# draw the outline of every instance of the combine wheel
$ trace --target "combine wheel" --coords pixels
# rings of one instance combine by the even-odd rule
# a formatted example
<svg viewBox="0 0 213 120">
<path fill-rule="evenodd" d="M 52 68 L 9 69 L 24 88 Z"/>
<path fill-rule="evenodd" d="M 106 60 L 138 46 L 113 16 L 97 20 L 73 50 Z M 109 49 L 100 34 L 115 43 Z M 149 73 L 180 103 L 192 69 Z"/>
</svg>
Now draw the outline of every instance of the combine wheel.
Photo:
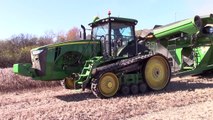
<svg viewBox="0 0 213 120">
<path fill-rule="evenodd" d="M 66 89 L 74 89 L 74 79 L 71 77 L 66 77 L 65 79 L 61 81 L 61 85 Z"/>
<path fill-rule="evenodd" d="M 139 86 L 139 92 L 141 93 L 145 93 L 147 90 L 147 85 L 144 83 L 140 83 Z"/>
<path fill-rule="evenodd" d="M 118 90 L 120 85 L 119 80 L 115 74 L 111 72 L 108 72 L 103 74 L 98 78 L 100 79 L 94 79 L 92 80 L 91 89 L 94 95 L 98 96 L 96 97 L 104 98 L 108 98 L 112 97 L 116 94 Z"/>
<path fill-rule="evenodd" d="M 129 95 L 130 93 L 130 89 L 128 85 L 123 85 L 121 89 L 122 94 L 125 95 Z"/>
<path fill-rule="evenodd" d="M 134 94 L 138 94 L 139 90 L 138 85 L 136 84 L 132 84 L 130 87 L 131 93 Z"/>
<path fill-rule="evenodd" d="M 148 60 L 145 66 L 143 76 L 145 80 L 145 81 L 150 89 L 152 90 L 156 90 L 156 91 L 164 89 L 168 84 L 170 82 L 171 76 L 171 71 L 170 66 L 166 58 L 161 55 L 156 55 L 154 56 L 149 59 Z"/>
</svg>

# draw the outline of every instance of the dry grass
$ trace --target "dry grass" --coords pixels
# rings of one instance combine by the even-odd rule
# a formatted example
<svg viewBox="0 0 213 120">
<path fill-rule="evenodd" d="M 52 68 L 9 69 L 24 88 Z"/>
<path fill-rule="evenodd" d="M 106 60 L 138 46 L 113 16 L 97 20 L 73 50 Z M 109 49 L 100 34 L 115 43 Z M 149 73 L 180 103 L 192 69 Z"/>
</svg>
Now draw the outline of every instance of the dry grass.
<svg viewBox="0 0 213 120">
<path fill-rule="evenodd" d="M 0 93 L 3 92 L 11 92 L 19 90 L 19 91 L 22 90 L 30 89 L 34 88 L 51 87 L 59 86 L 60 85 L 59 82 L 51 81 L 53 82 L 37 81 L 33 80 L 29 77 L 26 77 L 14 74 L 12 70 L 12 68 L 6 68 L 4 69 L 0 69 Z"/>
</svg>

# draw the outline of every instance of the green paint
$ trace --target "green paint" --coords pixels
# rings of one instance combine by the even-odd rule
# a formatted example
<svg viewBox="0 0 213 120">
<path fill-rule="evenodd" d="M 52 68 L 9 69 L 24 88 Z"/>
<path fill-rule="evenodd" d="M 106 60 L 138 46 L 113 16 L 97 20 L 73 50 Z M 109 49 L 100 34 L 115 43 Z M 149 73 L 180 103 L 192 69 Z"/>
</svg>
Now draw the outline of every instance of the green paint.
<svg viewBox="0 0 213 120">
<path fill-rule="evenodd" d="M 184 32 L 188 34 L 192 34 L 191 35 L 197 32 L 198 30 L 198 29 L 195 24 L 194 21 L 194 19 L 188 19 L 181 21 L 171 24 L 170 24 L 166 26 L 155 29 L 154 30 L 154 34 L 156 38 L 162 38 L 166 36 L 170 36 L 175 33 L 180 32 Z"/>
<path fill-rule="evenodd" d="M 28 63 L 26 64 L 14 64 L 13 67 L 13 72 L 17 74 L 20 74 L 24 76 L 32 76 L 31 70 L 30 70 L 32 66 L 30 65 L 32 64 Z"/>
<path fill-rule="evenodd" d="M 180 64 L 178 65 L 182 64 L 182 53 L 181 55 L 182 48 L 177 48 L 176 50 L 176 54 L 178 59 L 177 63 Z"/>
<path fill-rule="evenodd" d="M 33 79 L 38 80 L 48 80 L 46 81 L 55 80 L 60 80 L 68 76 L 72 73 L 80 73 L 83 67 L 86 60 L 93 57 L 101 54 L 100 42 L 98 41 L 86 40 L 83 40 L 79 41 L 74 41 L 56 44 L 54 45 L 49 45 L 33 49 L 31 51 L 41 50 L 47 48 L 47 52 L 45 61 L 42 61 L 46 63 L 45 68 L 45 75 L 40 76 L 35 73 L 29 74 L 26 73 L 26 71 L 34 71 L 34 68 L 30 68 L 29 65 L 27 66 L 20 64 L 15 64 L 14 67 L 14 72 L 18 74 L 25 75 L 33 77 Z M 32 59 L 33 59 L 37 56 L 32 55 Z M 80 63 L 77 63 L 79 59 Z M 66 54 L 69 53 L 71 54 Z"/>
<path fill-rule="evenodd" d="M 119 79 L 122 79 L 123 82 L 121 83 L 128 85 L 142 83 L 143 82 L 142 77 L 142 75 L 140 73 L 137 73 L 133 74 L 125 74 Z"/>
<path fill-rule="evenodd" d="M 92 58 L 88 60 L 87 59 L 82 70 L 81 71 L 80 76 L 79 74 L 79 79 L 75 81 L 76 86 L 78 83 L 78 85 L 82 85 L 83 83 L 91 78 L 92 70 L 96 67 L 101 63 L 103 62 L 103 57 L 101 56 L 97 56 Z"/>
</svg>

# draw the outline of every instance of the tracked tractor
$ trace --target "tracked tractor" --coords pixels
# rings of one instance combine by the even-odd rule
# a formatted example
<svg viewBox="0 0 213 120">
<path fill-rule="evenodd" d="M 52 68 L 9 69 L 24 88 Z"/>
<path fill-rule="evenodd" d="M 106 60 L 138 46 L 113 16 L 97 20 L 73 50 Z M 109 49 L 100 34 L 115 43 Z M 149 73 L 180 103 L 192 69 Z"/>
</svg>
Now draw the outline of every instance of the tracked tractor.
<svg viewBox="0 0 213 120">
<path fill-rule="evenodd" d="M 96 19 L 88 25 L 92 28 L 91 33 L 91 38 L 86 40 L 85 26 L 82 26 L 84 33 L 84 40 L 67 42 L 48 45 L 37 48 L 31 50 L 31 55 L 32 63 L 24 63 L 14 64 L 13 71 L 18 74 L 26 76 L 30 76 L 35 80 L 51 81 L 54 80 L 61 80 L 64 87 L 68 89 L 80 89 L 84 90 L 87 88 L 91 90 L 95 96 L 102 98 L 109 98 L 114 96 L 119 92 L 123 93 L 124 95 L 142 93 L 149 89 L 150 90 L 158 91 L 164 89 L 169 83 L 172 76 L 180 76 L 198 74 L 213 69 L 213 55 L 212 51 L 213 47 L 213 14 L 201 17 L 197 16 L 193 18 L 180 21 L 163 26 L 158 25 L 151 29 L 142 30 L 137 37 L 134 29 L 138 20 L 110 16 L 103 19 Z"/>
</svg>

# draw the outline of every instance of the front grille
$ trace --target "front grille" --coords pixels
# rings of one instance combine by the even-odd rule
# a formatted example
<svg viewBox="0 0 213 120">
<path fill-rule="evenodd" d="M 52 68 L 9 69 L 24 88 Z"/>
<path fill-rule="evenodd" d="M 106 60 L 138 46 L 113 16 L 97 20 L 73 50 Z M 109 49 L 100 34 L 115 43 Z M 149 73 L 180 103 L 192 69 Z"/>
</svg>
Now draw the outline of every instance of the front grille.
<svg viewBox="0 0 213 120">
<path fill-rule="evenodd" d="M 38 76 L 44 76 L 45 75 L 46 67 L 46 61 L 47 49 L 44 49 L 41 53 L 36 55 L 32 54 L 32 51 L 31 53 L 32 67 L 33 68 L 34 68 L 37 75 Z"/>
</svg>

